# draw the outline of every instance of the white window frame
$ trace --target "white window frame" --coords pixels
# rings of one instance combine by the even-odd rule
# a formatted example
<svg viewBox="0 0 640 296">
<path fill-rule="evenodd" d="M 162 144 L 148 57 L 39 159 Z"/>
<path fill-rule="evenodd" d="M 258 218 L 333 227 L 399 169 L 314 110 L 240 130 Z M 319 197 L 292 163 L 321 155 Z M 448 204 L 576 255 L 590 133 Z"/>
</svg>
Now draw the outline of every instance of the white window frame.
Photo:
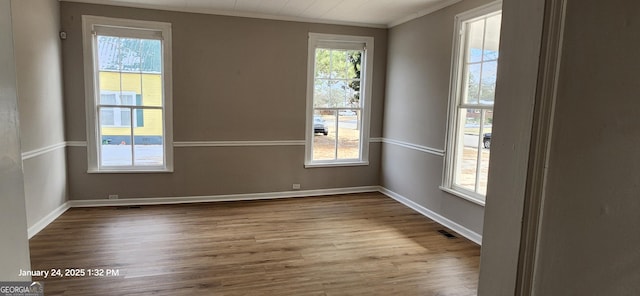
<svg viewBox="0 0 640 296">
<path fill-rule="evenodd" d="M 474 109 L 493 110 L 493 106 L 480 106 L 474 105 L 464 106 L 461 104 L 463 89 L 465 83 L 462 76 L 464 65 L 464 42 L 465 34 L 463 29 L 466 22 L 470 22 L 488 15 L 501 12 L 502 8 L 502 1 L 496 1 L 457 15 L 456 14 L 454 30 L 451 78 L 448 109 L 448 120 L 447 124 L 445 162 L 443 173 L 443 181 L 440 189 L 482 206 L 485 206 L 485 196 L 480 194 L 458 186 L 454 185 L 454 179 L 456 160 L 456 149 L 458 145 L 459 115 L 460 117 L 459 108 L 465 108 Z M 482 139 L 483 133 L 478 136 Z"/>
<path fill-rule="evenodd" d="M 140 173 L 173 172 L 172 93 L 172 74 L 171 27 L 170 23 L 135 20 L 82 15 L 85 92 L 86 118 L 87 130 L 87 147 L 88 173 Z M 162 41 L 162 49 L 163 55 L 162 59 L 163 103 L 161 109 L 163 113 L 163 154 L 164 160 L 162 166 L 101 166 L 100 157 L 101 140 L 99 130 L 100 126 L 98 105 L 99 95 L 99 83 L 98 66 L 96 56 L 96 41 L 95 34 L 97 26 L 103 31 L 116 32 L 118 36 L 136 38 L 157 39 Z M 134 109 L 140 109 L 136 105 Z M 137 112 L 132 111 L 132 115 Z"/>
<path fill-rule="evenodd" d="M 306 119 L 305 168 L 322 167 L 347 166 L 369 165 L 369 159 L 370 107 L 371 104 L 372 84 L 374 50 L 374 38 L 367 36 L 357 36 L 315 33 L 309 33 L 308 46 L 307 100 Z M 360 159 L 313 160 L 313 140 L 314 136 L 313 127 L 314 107 L 313 103 L 314 95 L 315 61 L 316 49 L 321 46 L 339 49 L 355 49 L 354 45 L 364 45 L 364 50 L 361 62 L 360 99 L 361 120 L 360 137 Z M 336 112 L 340 109 L 353 109 L 351 108 L 335 108 Z"/>
</svg>

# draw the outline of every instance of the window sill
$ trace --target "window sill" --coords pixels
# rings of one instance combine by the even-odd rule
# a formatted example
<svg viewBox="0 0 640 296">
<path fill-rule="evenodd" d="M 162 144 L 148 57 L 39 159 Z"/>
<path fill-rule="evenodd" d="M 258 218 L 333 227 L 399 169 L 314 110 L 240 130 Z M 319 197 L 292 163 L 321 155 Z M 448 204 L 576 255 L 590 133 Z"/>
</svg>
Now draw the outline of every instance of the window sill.
<svg viewBox="0 0 640 296">
<path fill-rule="evenodd" d="M 485 205 L 485 201 L 473 196 L 460 191 L 454 189 L 441 186 L 439 188 L 444 191 L 451 194 L 476 204 L 484 207 Z"/>
<path fill-rule="evenodd" d="M 332 167 L 339 167 L 360 166 L 368 166 L 370 162 L 366 161 L 351 161 L 349 162 L 319 162 L 305 163 L 305 168 L 313 168 Z"/>
<path fill-rule="evenodd" d="M 174 173 L 173 169 L 132 169 L 128 170 L 116 169 L 104 169 L 100 170 L 96 169 L 89 169 L 86 173 L 93 174 L 144 174 L 167 173 Z"/>
</svg>

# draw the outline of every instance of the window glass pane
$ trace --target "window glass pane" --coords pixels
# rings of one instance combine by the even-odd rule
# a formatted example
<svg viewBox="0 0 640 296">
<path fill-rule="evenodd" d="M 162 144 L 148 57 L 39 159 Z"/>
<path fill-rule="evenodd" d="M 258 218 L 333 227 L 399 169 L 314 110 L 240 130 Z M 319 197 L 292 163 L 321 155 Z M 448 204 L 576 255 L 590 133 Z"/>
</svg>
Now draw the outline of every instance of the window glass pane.
<svg viewBox="0 0 640 296">
<path fill-rule="evenodd" d="M 479 175 L 478 194 L 486 195 L 487 186 L 490 155 L 490 149 L 493 115 L 493 111 L 489 110 L 485 110 L 484 117 L 483 127 L 482 131 L 483 137 L 482 142 L 483 140 L 481 156 L 481 161 Z"/>
<path fill-rule="evenodd" d="M 315 110 L 313 117 L 313 133 L 314 133 L 312 150 L 313 154 L 313 160 L 332 160 L 336 159 L 336 112 L 327 110 Z"/>
<path fill-rule="evenodd" d="M 120 104 L 123 105 L 127 105 L 132 106 L 130 105 L 135 105 L 135 96 L 132 94 L 126 94 L 122 93 L 124 94 L 120 94 Z"/>
<path fill-rule="evenodd" d="M 109 105 L 116 105 L 117 103 L 116 98 L 116 94 L 114 93 L 101 93 L 100 96 L 100 104 Z"/>
<path fill-rule="evenodd" d="M 337 142 L 338 150 L 338 159 L 360 159 L 360 126 L 358 110 L 345 109 L 338 111 L 338 144 Z"/>
<path fill-rule="evenodd" d="M 501 27 L 501 14 L 499 14 L 486 19 L 485 44 L 483 54 L 483 58 L 485 61 L 490 60 L 494 60 L 498 58 L 499 54 L 500 29 Z"/>
<path fill-rule="evenodd" d="M 344 107 L 351 107 L 358 108 L 361 106 L 360 97 L 361 93 L 360 89 L 361 81 L 361 60 L 363 51 L 348 51 L 347 54 L 349 64 L 347 76 L 350 80 L 348 80 L 347 85 L 347 101 Z"/>
<path fill-rule="evenodd" d="M 466 92 L 464 95 L 464 103 L 469 104 L 477 104 L 479 100 L 480 86 L 481 72 L 482 64 L 471 64 L 467 66 L 466 81 Z"/>
<path fill-rule="evenodd" d="M 313 102 L 315 108 L 327 108 L 331 106 L 331 89 L 329 85 L 329 81 L 324 79 L 316 79 L 314 83 L 314 97 Z"/>
<path fill-rule="evenodd" d="M 119 104 L 119 100 L 118 98 L 119 94 L 122 90 L 121 85 L 121 72 L 106 71 L 102 71 L 98 73 L 99 79 L 99 84 L 100 104 Z M 103 101 L 103 98 L 108 100 L 109 103 Z"/>
<path fill-rule="evenodd" d="M 100 119 L 102 127 L 103 126 L 114 126 L 115 124 L 115 115 L 113 108 L 101 108 L 100 115 Z"/>
<path fill-rule="evenodd" d="M 494 103 L 496 82 L 497 78 L 497 68 L 499 62 L 495 61 L 483 63 L 482 72 L 482 77 L 480 95 L 480 104 L 484 104 L 493 105 Z"/>
<path fill-rule="evenodd" d="M 102 127 L 100 156 L 101 160 L 101 166 L 132 166 L 132 149 L 130 132 L 131 132 L 130 128 L 123 128 L 115 129 Z"/>
<path fill-rule="evenodd" d="M 466 50 L 467 62 L 471 63 L 480 62 L 482 59 L 483 41 L 485 20 L 483 19 L 472 22 L 469 22 L 466 27 L 467 38 L 466 39 Z"/>
<path fill-rule="evenodd" d="M 332 69 L 331 74 L 331 78 L 336 79 L 346 79 L 348 70 L 350 67 L 350 63 L 348 62 L 347 51 L 343 50 L 331 50 L 331 65 Z"/>
<path fill-rule="evenodd" d="M 106 91 L 102 91 L 100 95 L 100 100 L 99 105 L 118 105 L 131 106 L 140 105 L 136 102 L 139 95 L 133 92 L 120 92 Z"/>
<path fill-rule="evenodd" d="M 141 75 L 131 80 L 139 80 L 141 85 L 139 90 L 136 93 L 142 96 L 138 105 L 159 107 L 163 106 L 162 64 L 162 44 L 160 40 L 141 40 L 141 59 L 142 63 L 141 68 Z"/>
<path fill-rule="evenodd" d="M 136 125 L 134 129 L 134 147 L 135 165 L 148 166 L 162 166 L 164 162 L 163 139 L 162 120 L 162 110 L 154 109 L 135 109 L 134 113 L 139 116 L 141 113 L 145 119 L 145 124 L 141 125 Z"/>
<path fill-rule="evenodd" d="M 346 84 L 348 85 L 347 92 L 347 103 L 344 105 L 347 107 L 358 108 L 361 106 L 360 95 L 361 94 L 360 89 L 360 80 L 351 80 Z"/>
<path fill-rule="evenodd" d="M 345 107 L 349 105 L 349 103 L 347 95 L 349 91 L 350 87 L 348 85 L 347 81 L 343 80 L 329 80 L 329 84 L 331 91 L 331 98 L 329 106 L 332 107 Z"/>
<path fill-rule="evenodd" d="M 127 127 L 131 125 L 131 110 L 128 108 L 120 108 L 104 107 L 100 107 L 100 121 L 101 127 Z"/>
<path fill-rule="evenodd" d="M 121 73 L 120 78 L 120 84 L 121 92 L 120 96 L 122 105 L 131 105 L 133 101 L 131 98 L 135 98 L 135 94 L 142 94 L 142 78 L 143 74 L 137 73 Z"/>
<path fill-rule="evenodd" d="M 131 126 L 131 110 L 127 108 L 119 108 L 120 118 L 120 123 L 117 125 L 127 127 Z"/>
<path fill-rule="evenodd" d="M 330 50 L 326 49 L 318 48 L 316 49 L 315 66 L 315 78 L 329 78 L 330 74 Z"/>
<path fill-rule="evenodd" d="M 141 44 L 140 39 L 130 38 L 120 38 L 120 43 L 119 54 L 121 61 L 121 72 L 141 72 L 141 55 L 140 57 Z"/>
<path fill-rule="evenodd" d="M 136 127 L 143 127 L 144 125 L 144 110 L 142 109 L 134 109 L 135 115 L 135 120 Z M 141 104 L 142 100 L 142 96 L 140 95 L 136 95 L 136 100 L 135 105 L 139 106 L 143 105 Z"/>
<path fill-rule="evenodd" d="M 142 73 L 141 76 L 142 85 L 141 92 L 142 97 L 139 105 L 144 106 L 163 107 L 163 95 L 162 74 L 148 73 Z"/>
<path fill-rule="evenodd" d="M 356 51 L 350 50 L 352 51 L 347 51 L 348 60 L 349 62 L 348 67 L 347 78 L 350 79 L 361 79 L 361 65 L 362 55 L 363 51 Z"/>
<path fill-rule="evenodd" d="M 454 184 L 471 191 L 475 191 L 476 177 L 478 158 L 478 150 L 480 141 L 479 136 L 480 136 L 481 110 L 477 109 L 465 109 L 463 108 L 459 110 L 459 130 L 456 151 L 456 168 L 454 174 Z"/>
<path fill-rule="evenodd" d="M 140 69 L 142 73 L 153 73 L 157 74 L 162 72 L 162 44 L 160 40 L 155 40 L 141 39 L 140 44 L 141 67 Z"/>
<path fill-rule="evenodd" d="M 119 50 L 119 46 L 120 42 L 118 37 L 106 36 L 98 36 L 97 39 L 98 52 L 97 56 L 98 60 L 99 71 L 119 71 L 120 69 Z"/>
</svg>

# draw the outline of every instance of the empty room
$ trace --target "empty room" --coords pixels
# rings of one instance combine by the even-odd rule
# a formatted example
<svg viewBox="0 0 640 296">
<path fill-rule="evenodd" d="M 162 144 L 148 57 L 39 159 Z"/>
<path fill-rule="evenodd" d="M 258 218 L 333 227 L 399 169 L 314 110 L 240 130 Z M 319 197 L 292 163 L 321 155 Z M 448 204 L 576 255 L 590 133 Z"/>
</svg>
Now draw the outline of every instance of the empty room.
<svg viewBox="0 0 640 296">
<path fill-rule="evenodd" d="M 0 287 L 2 295 L 640 295 L 640 239 L 637 234 L 640 186 L 638 153 L 640 118 L 637 48 L 640 44 L 640 4 L 631 1 L 517 0 L 35 0 L 0 0 Z"/>
</svg>

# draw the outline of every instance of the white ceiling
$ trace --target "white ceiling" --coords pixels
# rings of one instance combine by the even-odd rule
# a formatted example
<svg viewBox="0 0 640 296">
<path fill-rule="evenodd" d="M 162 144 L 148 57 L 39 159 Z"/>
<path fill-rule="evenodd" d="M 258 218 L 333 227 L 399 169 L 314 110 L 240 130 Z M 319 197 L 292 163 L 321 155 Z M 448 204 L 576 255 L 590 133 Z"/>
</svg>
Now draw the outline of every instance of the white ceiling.
<svg viewBox="0 0 640 296">
<path fill-rule="evenodd" d="M 374 27 L 391 27 L 407 21 L 427 14 L 463 0 L 60 0 L 63 1 L 80 2 L 168 10 L 203 13 L 296 21 L 307 21 L 325 23 L 356 25 Z"/>
</svg>

